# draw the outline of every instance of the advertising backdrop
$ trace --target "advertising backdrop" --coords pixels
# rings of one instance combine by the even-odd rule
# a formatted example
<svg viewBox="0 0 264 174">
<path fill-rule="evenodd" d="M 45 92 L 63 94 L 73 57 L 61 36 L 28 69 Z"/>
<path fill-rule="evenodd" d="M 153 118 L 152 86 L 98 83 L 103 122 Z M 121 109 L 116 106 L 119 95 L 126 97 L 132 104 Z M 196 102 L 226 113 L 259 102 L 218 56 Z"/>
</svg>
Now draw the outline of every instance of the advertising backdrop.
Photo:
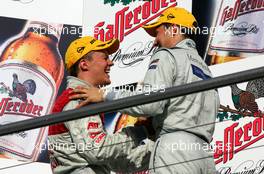
<svg viewBox="0 0 264 174">
<path fill-rule="evenodd" d="M 1 74 L 0 85 L 0 90 L 1 102 L 0 100 L 1 111 L 0 124 L 5 124 L 16 121 L 33 118 L 49 114 L 59 89 L 63 89 L 62 80 L 64 77 L 64 69 L 63 56 L 69 43 L 81 35 L 81 27 L 73 25 L 66 25 L 26 20 L 14 18 L 0 17 L 0 25 L 3 26 L 0 30 L 1 35 L 0 40 L 1 49 L 0 54 L 1 54 L 0 61 L 1 59 L 0 70 Z M 0 137 L 0 149 L 3 150 L 2 155 L 11 158 L 26 160 L 40 161 L 43 156 L 39 155 L 42 151 L 41 148 L 45 147 L 47 132 L 47 128 L 42 128 L 29 131 L 21 132 L 16 134 Z M 43 32 L 42 37 L 35 37 L 34 32 Z M 52 33 L 51 26 L 58 27 L 56 33 Z M 41 24 L 43 31 L 36 31 Z M 56 40 L 47 40 L 56 35 Z M 46 29 L 51 31 L 44 31 Z M 48 26 L 48 28 L 43 28 Z M 45 36 L 45 34 L 50 36 Z"/>
<path fill-rule="evenodd" d="M 212 17 L 212 26 L 210 38 L 208 42 L 207 51 L 204 57 L 207 63 L 211 65 L 246 58 L 257 55 L 263 55 L 264 51 L 263 26 L 264 4 L 262 0 L 222 0 L 212 3 L 212 5 L 214 10 L 215 11 L 208 15 Z"/>
<path fill-rule="evenodd" d="M 94 1 L 82 0 L 2 0 L 0 6 L 0 125 L 20 120 L 32 118 L 48 114 L 56 97 L 65 87 L 65 77 L 67 73 L 62 66 L 66 49 L 71 41 L 83 35 L 90 35 L 102 40 L 117 38 L 121 41 L 120 49 L 110 57 L 114 63 L 110 73 L 112 83 L 110 86 L 118 87 L 122 85 L 141 82 L 149 64 L 150 57 L 156 48 L 152 47 L 154 38 L 148 36 L 141 26 L 155 20 L 167 8 L 171 6 L 181 6 L 191 11 L 198 7 L 192 7 L 192 1 L 164 0 L 138 1 L 92 0 Z M 247 173 L 264 173 L 263 137 L 264 121 L 262 117 L 264 101 L 264 79 L 259 79 L 218 89 L 220 96 L 221 106 L 215 123 L 216 127 L 211 145 L 213 149 L 212 154 L 215 160 L 217 170 L 222 174 Z M 210 36 L 204 58 L 214 76 L 218 76 L 262 66 L 263 62 L 263 20 L 264 0 L 222 0 L 210 3 L 212 9 L 208 15 Z M 0 174 L 14 174 L 26 170 L 28 174 L 35 173 L 51 173 L 47 155 L 46 128 L 22 132 L 16 134 L 0 137 Z M 106 114 L 105 126 L 108 132 L 112 133 L 126 125 L 132 124 L 136 121 L 130 116 L 117 113 Z M 57 42 L 56 49 L 48 53 L 42 50 L 43 46 L 43 39 L 38 40 L 34 37 L 34 32 L 42 32 L 49 41 Z M 50 68 L 56 63 L 61 66 L 55 66 L 62 71 L 56 74 Z M 52 64 L 49 59 L 56 54 L 57 59 Z M 47 33 L 43 28 L 49 28 L 52 33 Z M 26 35 L 30 28 L 32 34 Z M 12 43 L 15 38 L 20 42 Z M 11 58 L 16 60 L 6 61 Z M 48 62 L 51 66 L 45 66 Z M 199 15 L 196 9 L 195 13 Z M 22 162 L 16 160 L 28 161 Z M 45 164 L 36 162 L 45 162 Z"/>
<path fill-rule="evenodd" d="M 217 147 L 214 153 L 215 162 L 219 173 L 263 173 L 264 169 L 263 161 L 264 157 L 261 152 L 264 146 L 263 141 L 263 91 L 264 79 L 252 80 L 248 82 L 240 84 L 235 84 L 224 88 L 218 89 L 221 99 L 221 104 L 216 122 L 216 128 L 213 143 Z M 236 72 L 256 67 L 263 66 L 264 51 L 263 48 L 263 22 L 264 4 L 262 0 L 251 1 L 251 0 L 223 0 L 211 2 L 214 10 L 208 15 L 211 20 L 211 32 L 204 58 L 208 65 L 213 65 L 210 68 L 215 76 Z"/>
<path fill-rule="evenodd" d="M 71 42 L 82 35 L 82 12 L 83 0 L 65 1 L 58 0 L 54 1 L 49 0 L 45 1 L 39 0 L 3 0 L 0 3 L 0 80 L 0 109 L 1 111 L 0 124 L 5 124 L 21 120 L 33 118 L 49 114 L 56 96 L 65 88 L 65 77 L 67 74 L 64 70 L 64 57 L 66 49 Z M 28 173 L 40 173 L 38 172 L 51 173 L 49 164 L 34 163 L 35 161 L 49 163 L 47 152 L 47 127 L 30 131 L 26 131 L 6 136 L 0 137 L 0 159 L 1 157 L 0 173 L 20 173 L 19 170 L 15 172 L 16 168 L 11 168 L 12 165 L 24 166 L 23 162 L 13 161 L 18 160 L 26 161 Z M 40 33 L 42 37 L 37 37 L 36 33 Z M 38 167 L 41 171 L 35 171 Z"/>
<path fill-rule="evenodd" d="M 247 82 L 233 85 L 218 89 L 220 97 L 220 108 L 217 116 L 212 145 L 217 170 L 222 174 L 229 173 L 263 173 L 264 169 L 264 156 L 262 152 L 264 148 L 263 136 L 264 137 L 263 127 L 264 121 L 263 117 L 264 103 L 263 93 L 264 79 L 257 79 Z M 228 74 L 264 66 L 262 64 L 264 56 L 254 56 L 249 58 L 211 66 L 210 69 L 215 77 Z"/>
</svg>

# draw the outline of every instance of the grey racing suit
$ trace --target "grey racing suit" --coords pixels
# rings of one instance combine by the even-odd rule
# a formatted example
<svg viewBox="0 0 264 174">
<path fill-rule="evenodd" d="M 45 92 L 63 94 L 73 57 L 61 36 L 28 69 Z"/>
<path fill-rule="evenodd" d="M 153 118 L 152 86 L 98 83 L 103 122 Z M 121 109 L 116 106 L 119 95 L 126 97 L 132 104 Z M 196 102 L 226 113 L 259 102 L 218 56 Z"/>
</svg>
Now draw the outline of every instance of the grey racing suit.
<svg viewBox="0 0 264 174">
<path fill-rule="evenodd" d="M 137 170 L 144 170 L 148 168 L 148 165 L 150 156 L 150 152 L 153 148 L 154 143 L 147 140 L 146 144 L 139 145 L 139 142 L 143 139 L 146 134 L 144 129 L 141 127 L 128 127 L 121 130 L 121 131 L 111 135 L 106 133 L 102 119 L 99 114 L 91 117 L 87 117 L 82 119 L 71 121 L 55 125 L 55 131 L 48 135 L 49 145 L 49 154 L 54 174 L 80 174 L 84 173 L 95 174 L 109 174 L 111 170 L 118 172 L 125 172 L 125 173 Z M 69 76 L 67 80 L 67 88 L 71 88 L 73 89 L 79 86 L 89 87 L 90 85 L 85 82 L 75 77 Z M 80 100 L 72 100 L 67 103 L 63 109 L 64 111 L 74 109 L 78 105 Z"/>
<path fill-rule="evenodd" d="M 214 124 L 220 103 L 218 93 L 215 89 L 188 95 L 138 106 L 124 109 L 121 112 L 136 116 L 142 116 L 153 117 L 153 125 L 157 133 L 157 138 L 153 152 L 151 156 L 150 167 L 151 172 L 155 173 L 192 174 L 209 174 L 216 173 L 215 166 L 212 155 L 206 149 L 211 141 L 214 130 L 215 124 Z M 213 77 L 207 66 L 199 55 L 195 47 L 195 43 L 190 39 L 185 39 L 177 44 L 174 48 L 160 48 L 153 54 L 141 88 L 133 92 L 124 90 L 116 91 L 107 90 L 104 97 L 106 101 L 113 100 L 139 94 L 143 92 L 147 93 L 150 91 L 156 91 L 159 89 L 161 93 L 168 87 L 177 86 L 201 80 L 205 80 Z M 200 147 L 196 149 L 183 149 L 179 148 L 181 144 L 187 146 L 196 145 Z"/>
</svg>

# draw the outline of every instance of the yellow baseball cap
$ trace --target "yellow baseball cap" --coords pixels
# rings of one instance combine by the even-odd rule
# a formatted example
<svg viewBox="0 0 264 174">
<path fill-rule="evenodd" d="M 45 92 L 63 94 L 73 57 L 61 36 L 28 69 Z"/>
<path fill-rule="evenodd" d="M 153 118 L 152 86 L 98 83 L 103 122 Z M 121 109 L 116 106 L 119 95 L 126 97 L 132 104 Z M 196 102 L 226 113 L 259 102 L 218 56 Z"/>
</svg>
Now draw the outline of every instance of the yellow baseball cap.
<svg viewBox="0 0 264 174">
<path fill-rule="evenodd" d="M 167 9 L 160 15 L 160 16 L 156 22 L 149 24 L 143 26 L 147 33 L 153 37 L 156 37 L 156 28 L 162 24 L 164 23 L 168 23 L 175 24 L 191 29 L 195 29 L 196 26 L 197 28 L 197 22 L 195 18 L 190 12 L 183 8 L 175 7 L 171 7 Z"/>
<path fill-rule="evenodd" d="M 112 54 L 118 50 L 119 48 L 119 40 L 117 39 L 112 39 L 105 42 L 103 42 L 94 38 L 89 36 L 84 36 L 86 37 L 82 37 L 75 40 L 70 44 L 66 52 L 65 57 L 65 61 L 66 67 L 68 70 L 80 59 L 85 55 L 91 51 L 98 51 L 103 50 L 107 51 L 108 54 Z"/>
</svg>

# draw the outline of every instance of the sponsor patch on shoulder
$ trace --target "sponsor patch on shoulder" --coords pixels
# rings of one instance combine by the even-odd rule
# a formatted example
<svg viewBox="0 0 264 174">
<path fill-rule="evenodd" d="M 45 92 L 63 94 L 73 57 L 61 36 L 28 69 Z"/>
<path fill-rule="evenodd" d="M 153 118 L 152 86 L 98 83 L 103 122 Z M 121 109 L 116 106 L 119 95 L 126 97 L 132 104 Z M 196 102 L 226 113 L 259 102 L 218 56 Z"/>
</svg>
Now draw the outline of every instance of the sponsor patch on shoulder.
<svg viewBox="0 0 264 174">
<path fill-rule="evenodd" d="M 148 69 L 150 70 L 151 69 L 156 69 L 159 61 L 159 59 L 154 59 L 156 60 L 153 60 L 150 64 Z"/>
<path fill-rule="evenodd" d="M 158 68 L 157 67 L 157 65 L 151 65 L 150 67 L 149 65 L 149 70 L 154 69 Z"/>
<path fill-rule="evenodd" d="M 204 80 L 212 78 L 210 76 L 204 73 L 202 69 L 192 64 L 191 65 L 193 74 L 200 78 Z"/>
</svg>

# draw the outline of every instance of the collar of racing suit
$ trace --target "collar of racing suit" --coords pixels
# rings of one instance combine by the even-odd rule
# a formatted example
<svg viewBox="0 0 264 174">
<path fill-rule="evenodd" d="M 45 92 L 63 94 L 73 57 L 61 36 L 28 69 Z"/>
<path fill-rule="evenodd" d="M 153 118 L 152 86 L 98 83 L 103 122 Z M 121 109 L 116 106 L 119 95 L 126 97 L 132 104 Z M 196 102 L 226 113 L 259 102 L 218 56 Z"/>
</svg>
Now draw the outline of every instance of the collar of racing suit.
<svg viewBox="0 0 264 174">
<path fill-rule="evenodd" d="M 92 85 L 85 81 L 73 76 L 67 76 L 67 88 L 71 88 L 73 89 L 77 87 L 78 86 L 85 86 L 92 87 Z"/>
<path fill-rule="evenodd" d="M 186 38 L 188 39 L 185 39 L 176 44 L 176 46 L 175 47 L 187 49 L 196 49 L 196 45 L 194 41 L 192 39 Z"/>
</svg>

